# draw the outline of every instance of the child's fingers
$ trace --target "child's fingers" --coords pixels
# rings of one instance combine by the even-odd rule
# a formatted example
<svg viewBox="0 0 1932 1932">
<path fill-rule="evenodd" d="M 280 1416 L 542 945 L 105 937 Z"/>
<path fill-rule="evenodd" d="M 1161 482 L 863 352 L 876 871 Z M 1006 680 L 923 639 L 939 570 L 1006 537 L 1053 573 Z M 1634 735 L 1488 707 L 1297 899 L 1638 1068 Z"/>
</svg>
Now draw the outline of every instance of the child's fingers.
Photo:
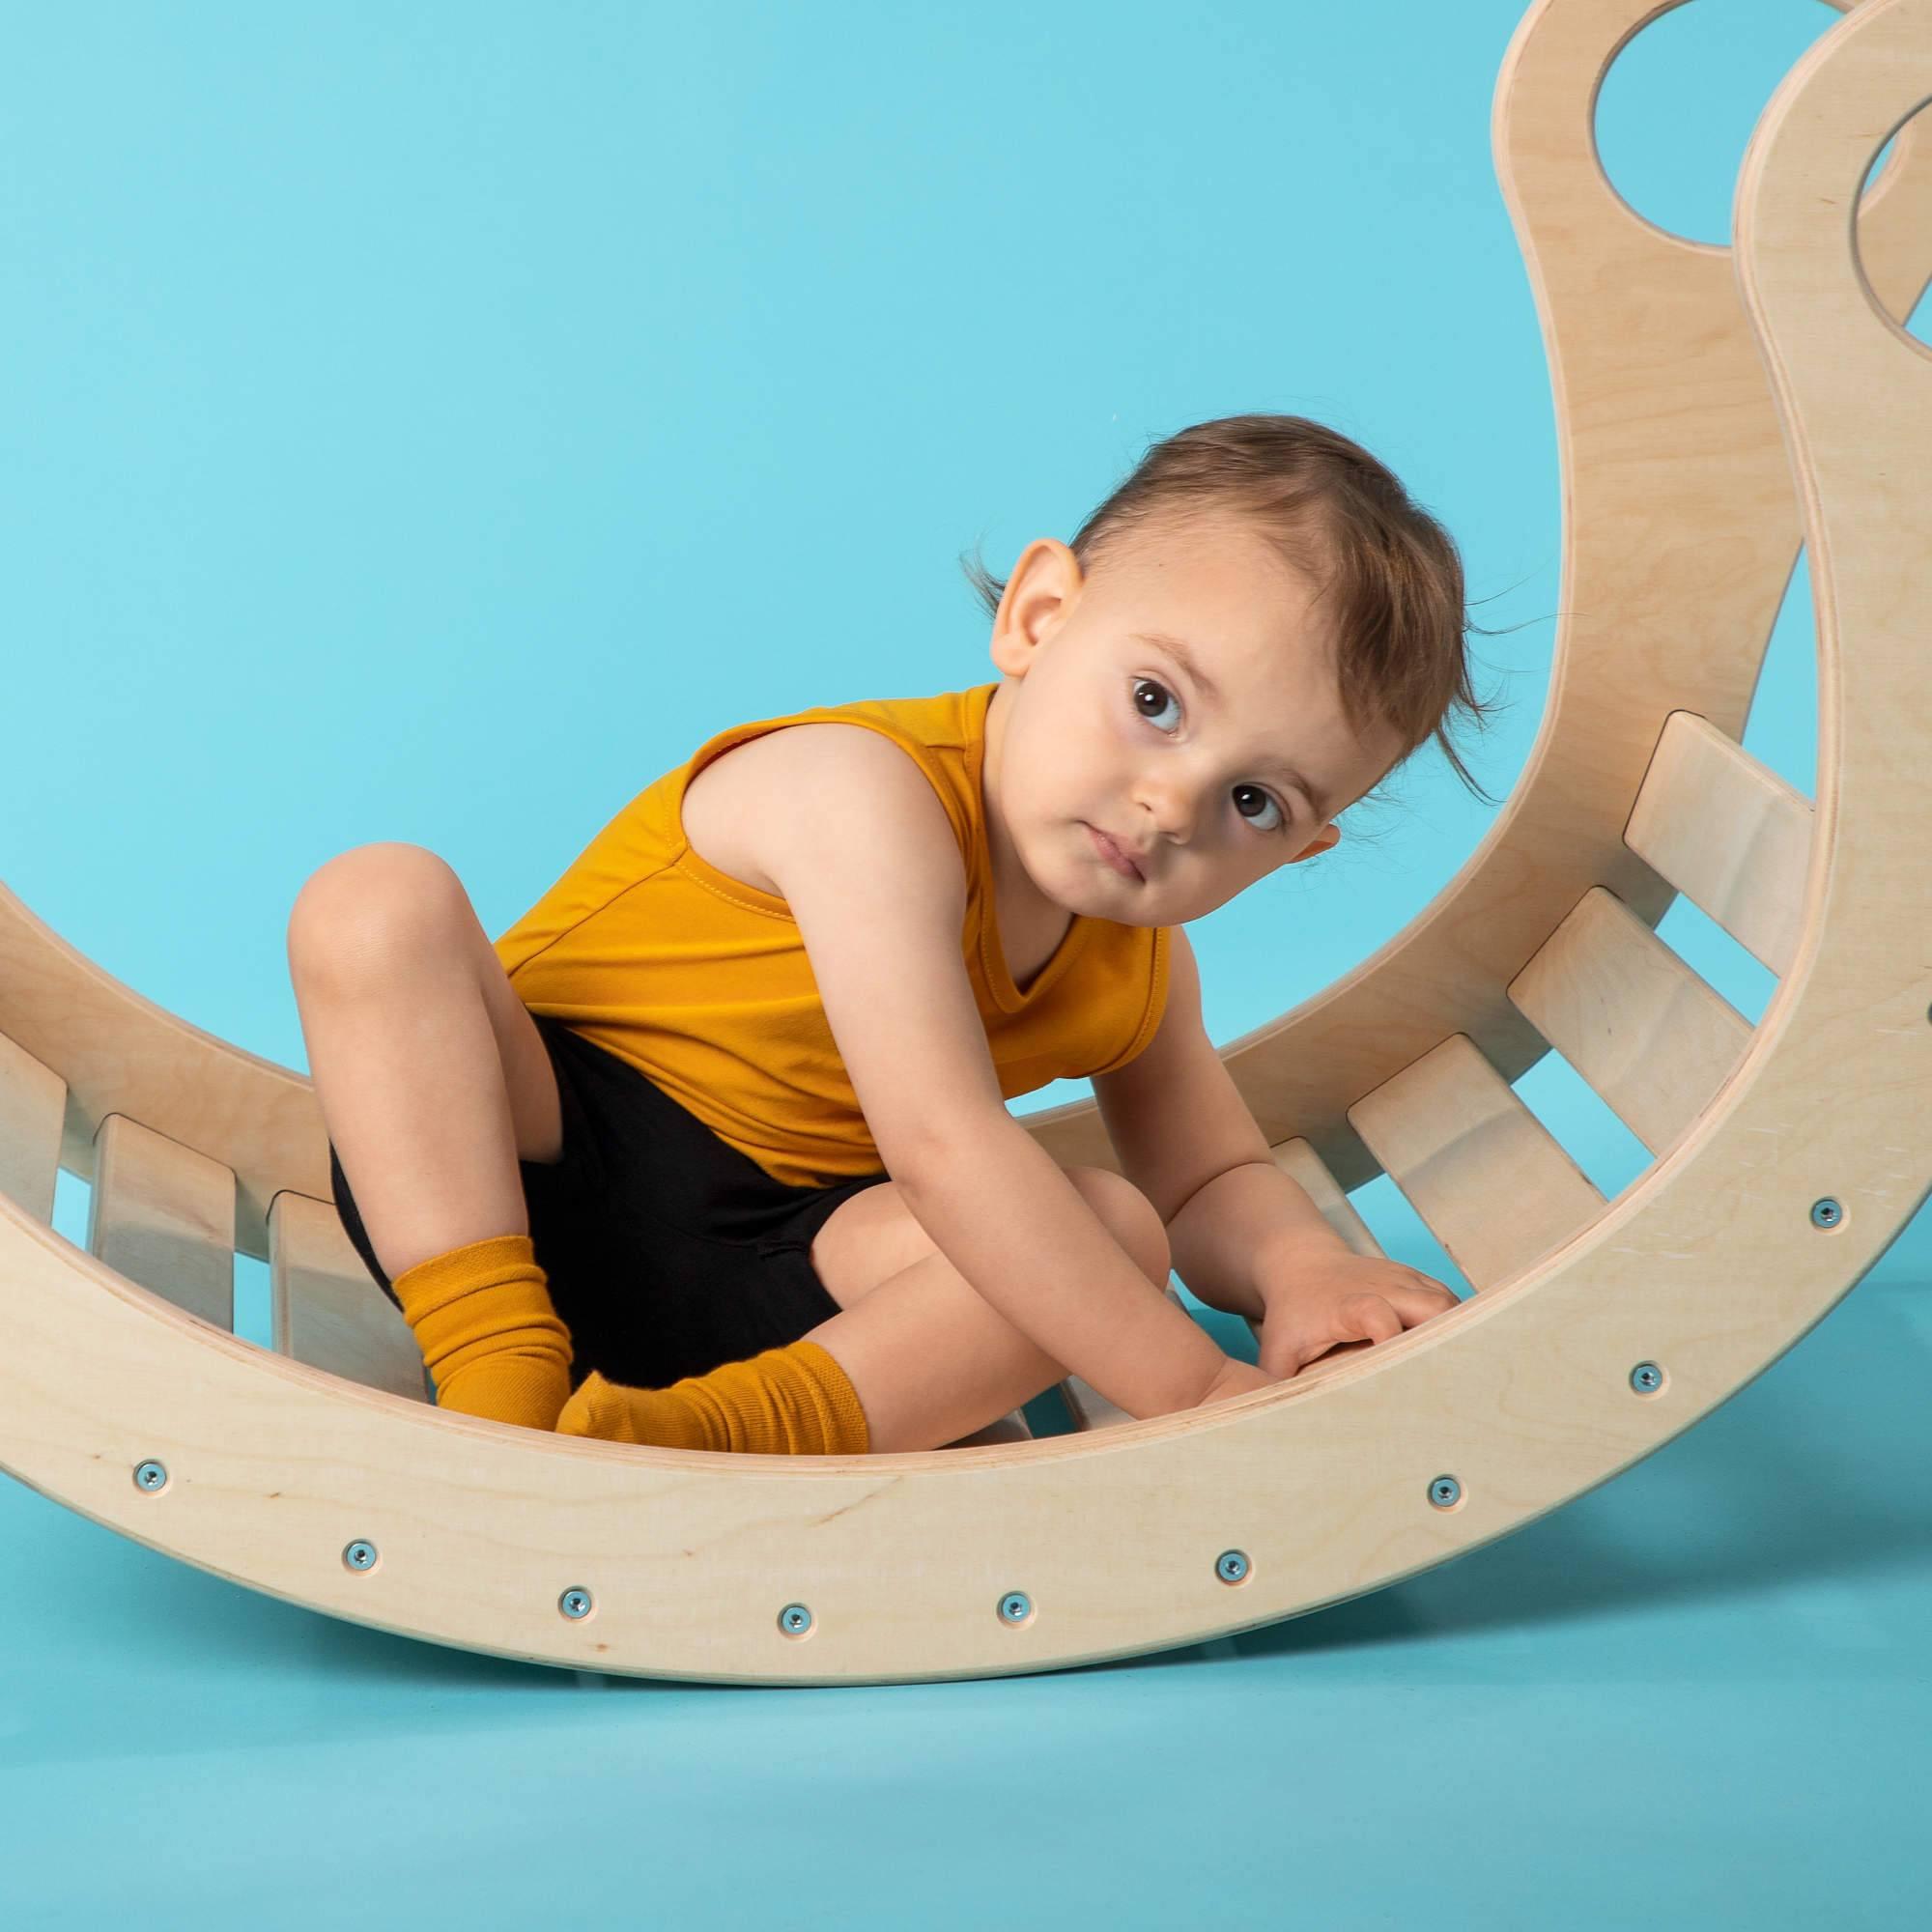
<svg viewBox="0 0 1932 1932">
<path fill-rule="evenodd" d="M 1392 1284 L 1380 1291 L 1401 1313 L 1407 1325 L 1417 1325 L 1435 1316 L 1460 1304 L 1460 1297 L 1443 1284 L 1410 1270 L 1413 1279 Z"/>
<path fill-rule="evenodd" d="M 1337 1325 L 1345 1339 L 1363 1338 L 1371 1344 L 1392 1339 L 1404 1330 L 1405 1318 L 1394 1304 L 1394 1297 L 1409 1293 L 1397 1286 L 1378 1292 L 1363 1292 L 1348 1296 L 1337 1311 Z"/>
</svg>

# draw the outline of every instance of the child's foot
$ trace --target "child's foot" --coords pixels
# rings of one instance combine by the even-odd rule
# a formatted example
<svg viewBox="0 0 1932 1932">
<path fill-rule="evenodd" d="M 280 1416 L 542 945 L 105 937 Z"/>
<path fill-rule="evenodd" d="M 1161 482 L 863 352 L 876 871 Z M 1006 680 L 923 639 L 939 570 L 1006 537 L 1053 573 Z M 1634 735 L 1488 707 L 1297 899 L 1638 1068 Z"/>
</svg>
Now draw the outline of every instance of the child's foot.
<svg viewBox="0 0 1932 1932">
<path fill-rule="evenodd" d="M 856 1392 L 838 1361 L 818 1344 L 803 1339 L 784 1348 L 768 1350 L 748 1361 L 725 1364 L 702 1377 L 688 1377 L 667 1389 L 633 1388 L 611 1382 L 593 1370 L 564 1404 L 554 1433 L 640 1445 L 771 1454 L 866 1454 L 869 1445 L 868 1425 Z"/>
<path fill-rule="evenodd" d="M 555 1421 L 555 1433 L 619 1442 L 638 1443 L 648 1440 L 638 1434 L 632 1423 L 632 1405 L 629 1398 L 652 1392 L 632 1389 L 608 1381 L 593 1369 L 576 1391 L 569 1396 Z"/>
</svg>

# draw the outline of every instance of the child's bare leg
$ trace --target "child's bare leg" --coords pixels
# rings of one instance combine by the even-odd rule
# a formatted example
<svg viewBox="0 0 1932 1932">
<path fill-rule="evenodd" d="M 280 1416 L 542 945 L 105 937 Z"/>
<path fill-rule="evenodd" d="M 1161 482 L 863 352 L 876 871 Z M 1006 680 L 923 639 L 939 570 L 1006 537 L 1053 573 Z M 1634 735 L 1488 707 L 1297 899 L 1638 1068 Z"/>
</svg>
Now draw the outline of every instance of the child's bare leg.
<svg viewBox="0 0 1932 1932">
<path fill-rule="evenodd" d="M 422 1261 L 490 1236 L 529 1232 L 517 1160 L 554 1161 L 561 1155 L 561 1118 L 554 1069 L 529 1013 L 514 991 L 454 870 L 425 848 L 396 842 L 356 847 L 320 867 L 299 892 L 288 927 L 289 963 L 319 1103 L 374 1250 L 390 1281 Z"/>
<path fill-rule="evenodd" d="M 832 1354 L 852 1383 L 866 1413 L 871 1453 L 942 1448 L 973 1434 L 1065 1378 L 1067 1372 L 987 1302 L 943 1253 L 934 1251 L 885 1280 L 806 1336 Z M 1119 1213 L 1112 1201 L 1090 1200 L 1105 1225 L 1152 1281 L 1166 1287 L 1171 1260 L 1166 1238 L 1150 1215 Z"/>
</svg>

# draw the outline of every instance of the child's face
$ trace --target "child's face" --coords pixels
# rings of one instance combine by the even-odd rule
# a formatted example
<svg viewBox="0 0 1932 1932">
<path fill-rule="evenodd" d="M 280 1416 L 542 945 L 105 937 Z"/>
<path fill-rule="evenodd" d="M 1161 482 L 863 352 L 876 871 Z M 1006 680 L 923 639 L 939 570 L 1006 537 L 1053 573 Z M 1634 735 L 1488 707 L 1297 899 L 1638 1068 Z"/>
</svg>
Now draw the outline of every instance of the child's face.
<svg viewBox="0 0 1932 1932">
<path fill-rule="evenodd" d="M 984 785 L 995 832 L 1040 894 L 1070 911 L 1137 925 L 1182 924 L 1215 909 L 1280 867 L 1330 848 L 1341 836 L 1331 819 L 1387 773 L 1400 752 L 1395 733 L 1380 725 L 1365 743 L 1349 728 L 1310 588 L 1251 530 L 1222 524 L 1145 536 L 1086 576 L 1066 544 L 1038 538 L 1023 554 L 1002 599 L 989 652 L 1004 676 L 990 711 Z M 1088 828 L 1111 834 L 1138 863 L 1141 879 L 1115 869 Z M 1181 652 L 1147 639 L 1154 633 L 1184 640 Z M 1182 662 L 1190 645 L 1199 678 Z M 1313 806 L 1290 773 L 1313 789 Z"/>
</svg>

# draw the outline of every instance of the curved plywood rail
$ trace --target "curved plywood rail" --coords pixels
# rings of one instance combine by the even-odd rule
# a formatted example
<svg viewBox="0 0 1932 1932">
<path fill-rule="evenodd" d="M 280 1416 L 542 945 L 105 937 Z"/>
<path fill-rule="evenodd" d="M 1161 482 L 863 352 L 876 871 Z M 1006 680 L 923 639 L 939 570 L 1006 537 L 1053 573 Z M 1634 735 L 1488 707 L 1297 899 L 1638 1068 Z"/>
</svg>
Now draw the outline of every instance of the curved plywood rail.
<svg viewBox="0 0 1932 1932">
<path fill-rule="evenodd" d="M 1504 990 L 1586 891 L 1601 885 L 1654 928 L 1675 895 L 1620 838 L 1667 714 L 1685 708 L 1739 738 L 1800 542 L 1797 504 L 1765 371 L 1735 290 L 1730 249 L 1675 237 L 1635 214 L 1604 175 L 1593 139 L 1596 93 L 1619 50 L 1665 7 L 1640 0 L 1550 0 L 1527 12 L 1502 63 L 1492 124 L 1495 165 L 1536 298 L 1553 391 L 1565 543 L 1556 640 L 1545 721 L 1517 785 L 1467 863 L 1407 927 L 1318 995 L 1220 1051 L 1270 1145 L 1303 1139 L 1345 1189 L 1372 1180 L 1382 1169 L 1347 1116 L 1350 1106 L 1453 1036 L 1464 1035 L 1506 1080 L 1517 1080 L 1547 1047 Z M 1892 313 L 1909 315 L 1932 270 L 1932 170 L 1922 161 L 1927 130 L 1913 128 L 1859 213 L 1861 241 L 1872 284 Z M 1085 1099 L 1028 1116 L 1028 1123 L 1060 1163 L 1119 1167 L 1094 1103 Z"/>
<path fill-rule="evenodd" d="M 67 1084 L 59 1165 L 86 1180 L 95 1179 L 96 1138 L 109 1115 L 125 1115 L 226 1165 L 236 1176 L 235 1251 L 269 1260 L 268 1213 L 275 1192 L 291 1188 L 316 1200 L 331 1201 L 327 1134 L 311 1083 L 304 1075 L 239 1048 L 159 1007 L 97 965 L 43 923 L 10 891 L 0 884 L 0 1033 L 45 1066 L 59 1069 Z"/>
<path fill-rule="evenodd" d="M 1889 208 L 1918 210 L 1917 262 L 1896 231 L 1878 253 L 1877 196 L 1857 222 L 1859 186 L 1879 145 L 1932 91 L 1932 0 L 1864 0 L 1795 68 L 1762 117 L 1739 184 L 1741 316 L 1717 317 L 1706 249 L 1670 245 L 1589 186 L 1588 108 L 1609 54 L 1656 8 L 1542 0 L 1512 43 L 1497 105 L 1498 164 L 1525 239 L 1574 226 L 1535 275 L 1565 429 L 1568 624 L 1548 724 L 1519 800 L 1435 913 L 1296 1019 L 1297 1050 L 1320 1066 L 1256 1084 L 1340 1175 L 1369 1159 L 1357 1123 L 1425 1190 L 1445 1155 L 1492 1196 L 1515 1181 L 1471 1154 L 1489 1145 L 1548 1171 L 1555 1240 L 1527 1263 L 1497 1241 L 1494 1280 L 1452 1313 L 1377 1348 L 1213 1407 L 1016 1446 L 860 1458 L 728 1456 L 627 1448 L 481 1423 L 264 1352 L 139 1286 L 0 1196 L 0 1466 L 99 1522 L 236 1581 L 373 1627 L 526 1660 L 693 1680 L 805 1684 L 969 1678 L 1112 1659 L 1256 1627 L 1393 1582 L 1510 1532 L 1614 1475 L 1698 1420 L 1800 1339 L 1863 1274 L 1927 1195 L 1932 879 L 1922 862 L 1932 709 L 1916 663 L 1932 588 L 1932 510 L 1896 482 L 1932 441 L 1932 359 L 1885 316 L 1932 252 L 1925 198 L 1901 165 Z M 1795 468 L 1816 594 L 1821 701 L 1818 794 L 1793 947 L 1777 992 L 1720 1084 L 1685 1124 L 1685 1091 L 1619 1065 L 1617 1090 L 1674 1134 L 1650 1171 L 1606 1207 L 1577 1193 L 1511 1112 L 1494 1073 L 1540 1037 L 1510 995 L 1587 1032 L 1592 1001 L 1640 992 L 1664 1042 L 1694 1038 L 1714 1070 L 1742 1037 L 1707 1007 L 1685 1015 L 1641 937 L 1665 891 L 1620 838 L 1647 768 L 1714 796 L 1752 797 L 1714 746 L 1664 728 L 1682 711 L 1735 736 L 1795 533 L 1790 468 L 1771 490 L 1765 429 Z M 0 1092 L 48 1122 L 67 1080 L 68 1134 L 117 1110 L 143 1123 L 127 1144 L 156 1228 L 205 1245 L 224 1166 L 255 1202 L 310 1179 L 298 1078 L 192 1034 L 70 956 L 35 968 L 24 910 L 1 929 L 8 1034 L 26 1007 L 33 1065 L 0 1052 Z M 21 962 L 77 1008 L 49 1012 L 14 983 Z M 1606 677 L 1613 636 L 1632 639 L 1650 677 Z M 1523 971 L 1592 893 L 1592 905 L 1538 974 Z M 1659 445 L 1678 449 L 1709 495 L 1659 468 Z M 1711 580 L 1727 585 L 1720 637 L 1707 637 Z M 1665 489 L 1682 523 L 1656 525 L 1651 489 Z M 169 1211 L 184 1185 L 200 1205 L 191 1226 Z M 1664 608 L 1698 576 L 1689 618 Z M 1731 355 L 1758 340 L 1752 384 Z M 1689 426 L 1721 431 L 1714 460 Z"/>
</svg>

